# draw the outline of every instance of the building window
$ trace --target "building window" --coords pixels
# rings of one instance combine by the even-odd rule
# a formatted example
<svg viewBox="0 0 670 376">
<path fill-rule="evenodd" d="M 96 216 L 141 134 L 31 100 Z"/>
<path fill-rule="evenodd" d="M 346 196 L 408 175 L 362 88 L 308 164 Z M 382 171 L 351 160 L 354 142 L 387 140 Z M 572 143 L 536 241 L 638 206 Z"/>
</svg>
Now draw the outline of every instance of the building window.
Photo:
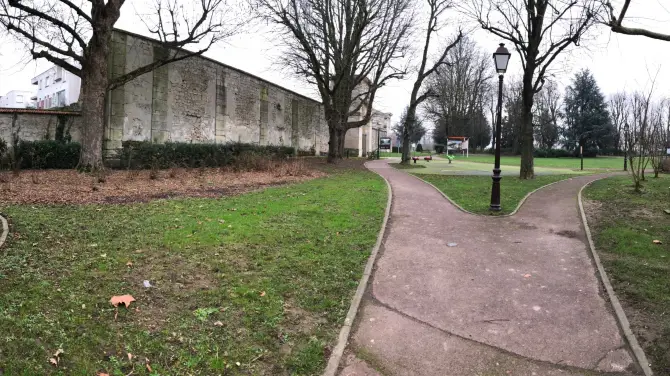
<svg viewBox="0 0 670 376">
<path fill-rule="evenodd" d="M 66 101 L 65 90 L 62 90 L 57 93 L 57 106 L 62 107 L 66 106 L 67 105 Z"/>
<path fill-rule="evenodd" d="M 23 103 L 23 95 L 17 95 L 16 98 L 16 103 Z"/>
<path fill-rule="evenodd" d="M 47 76 L 45 80 L 45 87 L 48 87 L 49 86 L 49 82 L 50 76 Z"/>
</svg>

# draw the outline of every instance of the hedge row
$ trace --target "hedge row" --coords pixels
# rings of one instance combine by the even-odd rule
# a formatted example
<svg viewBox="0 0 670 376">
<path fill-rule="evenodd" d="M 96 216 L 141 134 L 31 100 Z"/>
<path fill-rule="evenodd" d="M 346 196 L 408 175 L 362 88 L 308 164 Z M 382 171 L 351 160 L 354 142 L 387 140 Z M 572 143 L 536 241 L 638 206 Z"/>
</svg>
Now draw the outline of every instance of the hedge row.
<svg viewBox="0 0 670 376">
<path fill-rule="evenodd" d="M 41 140 L 37 141 L 19 141 L 15 155 L 16 161 L 19 162 L 22 169 L 72 169 L 76 167 L 79 160 L 81 148 L 80 144 L 75 142 L 67 143 L 50 140 Z M 3 158 L 9 160 L 9 155 L 5 155 Z M 7 154 L 12 152 L 10 150 Z"/>
<path fill-rule="evenodd" d="M 242 156 L 248 159 L 249 156 L 269 158 L 285 158 L 294 154 L 294 148 L 282 146 L 262 146 L 251 144 L 236 143 L 222 144 L 205 144 L 175 143 L 157 144 L 149 142 L 126 141 L 122 143 L 122 148 L 118 154 L 122 167 L 139 169 L 181 167 L 219 167 L 235 163 Z M 37 141 L 20 141 L 14 156 L 16 161 L 20 161 L 20 168 L 25 169 L 74 169 L 78 165 L 81 149 L 81 144 L 74 142 L 65 143 L 61 141 L 45 140 Z M 12 158 L 5 142 L 0 141 L 0 165 L 10 165 Z"/>
<path fill-rule="evenodd" d="M 122 167 L 135 169 L 185 167 L 218 167 L 233 164 L 242 155 L 253 155 L 271 158 L 285 158 L 294 154 L 295 148 L 283 146 L 261 146 L 253 144 L 236 143 L 220 144 L 213 144 L 171 143 L 159 144 L 141 141 L 124 141 L 118 155 Z"/>
</svg>

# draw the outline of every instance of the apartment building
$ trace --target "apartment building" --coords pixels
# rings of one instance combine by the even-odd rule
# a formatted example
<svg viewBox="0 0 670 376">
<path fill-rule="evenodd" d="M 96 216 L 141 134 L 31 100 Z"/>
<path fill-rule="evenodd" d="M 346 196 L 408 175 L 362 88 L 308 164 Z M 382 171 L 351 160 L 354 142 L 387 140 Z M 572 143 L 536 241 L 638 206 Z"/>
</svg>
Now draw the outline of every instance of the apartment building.
<svg viewBox="0 0 670 376">
<path fill-rule="evenodd" d="M 0 97 L 0 108 L 21 108 L 34 107 L 31 98 L 33 97 L 33 93 L 29 91 L 14 90 L 9 92 L 5 95 Z"/>
<path fill-rule="evenodd" d="M 56 108 L 69 105 L 78 101 L 80 92 L 81 81 L 79 77 L 67 71 L 61 67 L 55 65 L 33 78 L 30 83 L 37 85 L 38 89 L 35 98 L 37 108 L 44 109 Z"/>
</svg>

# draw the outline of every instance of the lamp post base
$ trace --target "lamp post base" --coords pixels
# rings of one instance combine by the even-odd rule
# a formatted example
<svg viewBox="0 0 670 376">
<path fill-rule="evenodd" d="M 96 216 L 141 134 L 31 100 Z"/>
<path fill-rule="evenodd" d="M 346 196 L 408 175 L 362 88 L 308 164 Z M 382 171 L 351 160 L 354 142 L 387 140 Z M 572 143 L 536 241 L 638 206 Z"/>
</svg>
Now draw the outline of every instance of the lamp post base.
<svg viewBox="0 0 670 376">
<path fill-rule="evenodd" d="M 491 195 L 490 211 L 501 211 L 500 182 L 502 178 L 501 173 L 501 169 L 497 168 L 493 169 L 492 181 L 493 179 Z"/>
</svg>

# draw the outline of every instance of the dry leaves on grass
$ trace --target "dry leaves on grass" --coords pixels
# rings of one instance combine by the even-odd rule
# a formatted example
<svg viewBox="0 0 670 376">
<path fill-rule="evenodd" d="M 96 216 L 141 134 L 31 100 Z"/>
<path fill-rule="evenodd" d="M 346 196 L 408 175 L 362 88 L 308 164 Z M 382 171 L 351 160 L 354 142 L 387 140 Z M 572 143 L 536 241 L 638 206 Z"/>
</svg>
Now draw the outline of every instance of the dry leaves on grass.
<svg viewBox="0 0 670 376">
<path fill-rule="evenodd" d="M 25 172 L 16 177 L 12 176 L 10 172 L 0 171 L 0 175 L 6 182 L 0 184 L 0 202 L 39 204 L 127 203 L 132 202 L 139 202 L 183 196 L 194 197 L 217 197 L 234 195 L 244 193 L 265 187 L 299 182 L 323 176 L 326 174 L 315 169 L 305 169 L 301 175 L 291 176 L 278 176 L 273 172 L 232 172 L 211 168 L 201 174 L 196 170 L 179 168 L 175 178 L 170 178 L 167 171 L 159 171 L 157 179 L 149 179 L 150 171 L 109 170 L 104 183 L 93 182 L 92 176 L 72 170 L 44 170 Z M 39 176 L 39 184 L 34 184 L 31 178 L 35 175 Z"/>
<path fill-rule="evenodd" d="M 114 296 L 110 299 L 110 303 L 115 307 L 117 307 L 120 305 L 124 305 L 127 309 L 133 301 L 137 301 L 130 295 L 123 295 L 121 296 Z"/>
</svg>

